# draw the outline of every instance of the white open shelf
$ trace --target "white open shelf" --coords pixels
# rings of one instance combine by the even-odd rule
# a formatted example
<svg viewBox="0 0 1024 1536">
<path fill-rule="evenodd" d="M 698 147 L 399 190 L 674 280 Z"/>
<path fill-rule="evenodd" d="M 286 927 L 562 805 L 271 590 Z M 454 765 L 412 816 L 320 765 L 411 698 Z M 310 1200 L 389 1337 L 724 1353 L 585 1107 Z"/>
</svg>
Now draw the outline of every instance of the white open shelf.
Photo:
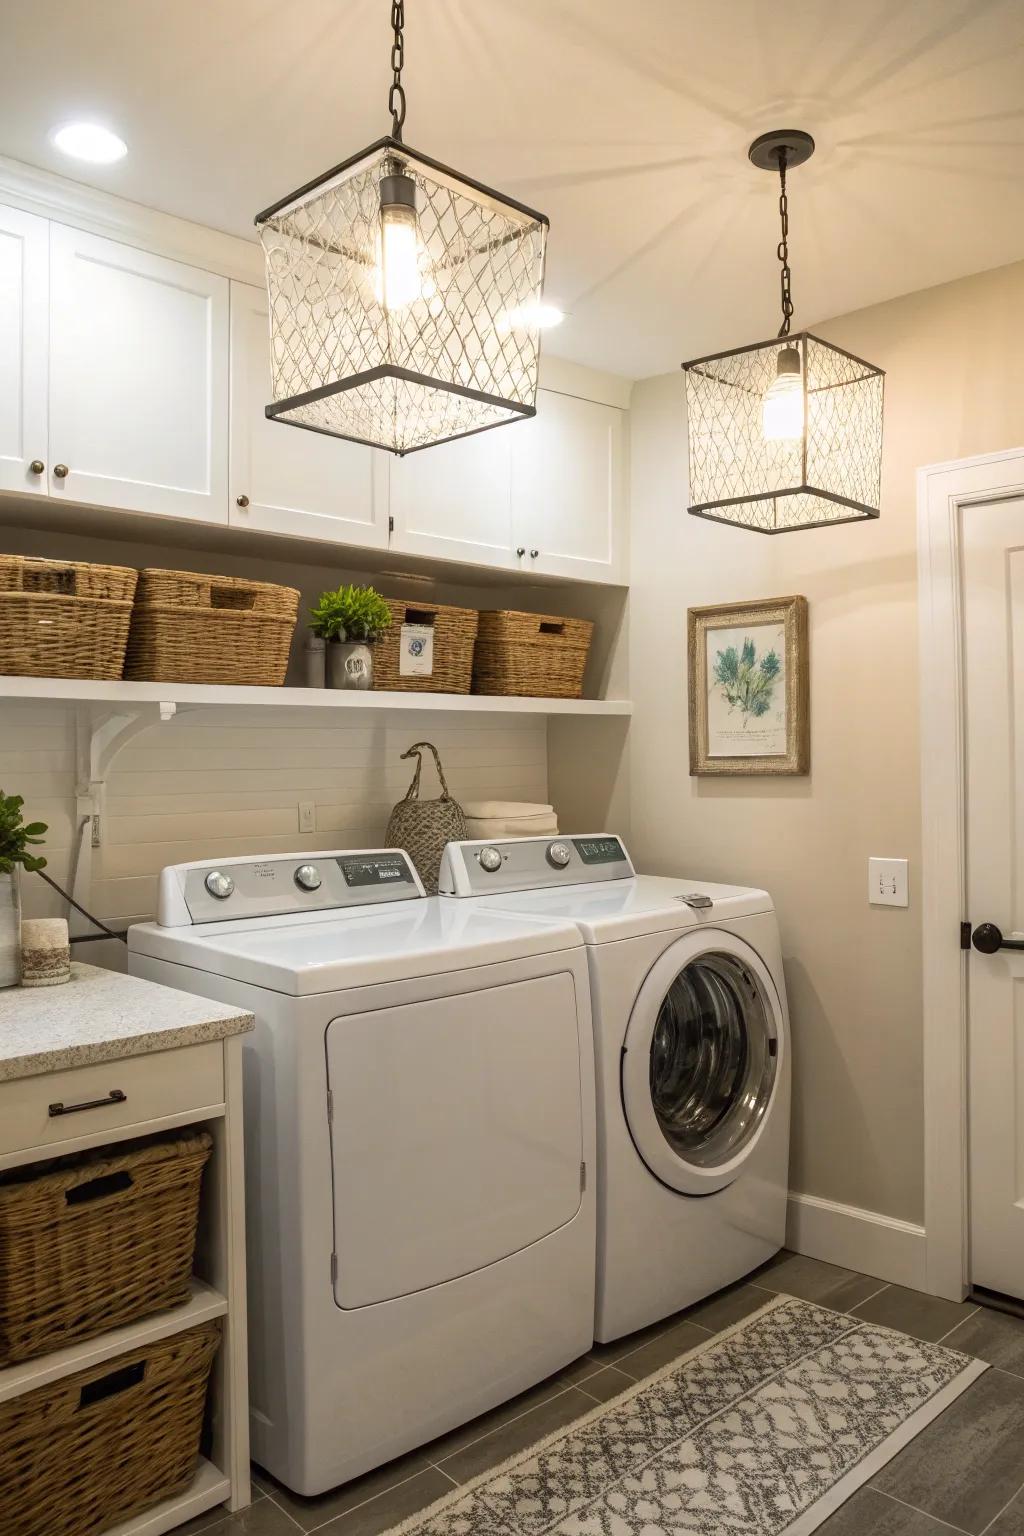
<svg viewBox="0 0 1024 1536">
<path fill-rule="evenodd" d="M 187 1489 L 108 1529 L 103 1536 L 161 1536 L 224 1502 L 230 1491 L 230 1480 L 206 1459 L 200 1458 L 193 1480 Z"/>
<path fill-rule="evenodd" d="M 61 679 L 0 676 L 0 699 L 50 700 L 113 706 L 140 705 L 211 706 L 221 709 L 227 706 L 318 709 L 328 711 L 437 711 L 476 714 L 529 714 L 553 716 L 631 716 L 633 707 L 630 700 L 559 699 L 387 691 L 351 691 L 294 687 L 271 687 Z"/>
<path fill-rule="evenodd" d="M 198 1279 L 192 1278 L 190 1299 L 180 1306 L 48 1354 L 0 1370 L 0 1402 L 9 1400 L 77 1372 L 116 1358 L 133 1349 L 153 1343 L 226 1314 L 227 1302 L 224 1296 Z"/>
</svg>

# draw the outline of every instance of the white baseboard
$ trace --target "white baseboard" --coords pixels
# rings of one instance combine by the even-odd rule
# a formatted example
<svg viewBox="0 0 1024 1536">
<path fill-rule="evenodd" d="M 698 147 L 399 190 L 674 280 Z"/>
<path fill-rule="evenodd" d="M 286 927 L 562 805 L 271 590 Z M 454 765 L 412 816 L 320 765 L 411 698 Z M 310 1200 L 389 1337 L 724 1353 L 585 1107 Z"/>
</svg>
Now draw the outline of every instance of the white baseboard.
<svg viewBox="0 0 1024 1536">
<path fill-rule="evenodd" d="M 922 1291 L 926 1289 L 926 1245 L 923 1227 L 872 1211 L 851 1207 L 806 1194 L 789 1193 L 786 1245 L 795 1252 L 877 1277 L 881 1280 Z"/>
</svg>

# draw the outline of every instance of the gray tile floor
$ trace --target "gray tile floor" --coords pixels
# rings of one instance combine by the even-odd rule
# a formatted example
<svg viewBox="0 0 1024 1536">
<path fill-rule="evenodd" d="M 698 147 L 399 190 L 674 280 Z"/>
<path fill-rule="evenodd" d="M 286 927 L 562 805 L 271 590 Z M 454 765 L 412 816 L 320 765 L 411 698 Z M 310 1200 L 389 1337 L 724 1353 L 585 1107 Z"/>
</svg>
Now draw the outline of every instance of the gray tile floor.
<svg viewBox="0 0 1024 1536">
<path fill-rule="evenodd" d="M 295 1497 L 257 1467 L 254 1504 L 234 1517 L 213 1512 L 180 1529 L 191 1536 L 293 1536 L 296 1531 L 332 1536 L 378 1536 L 447 1492 L 587 1412 L 765 1303 L 771 1293 L 787 1293 L 989 1360 L 993 1367 L 819 1529 L 827 1536 L 995 1536 L 1024 1536 L 1024 1321 L 968 1304 L 948 1302 L 785 1252 L 746 1281 L 644 1331 L 592 1351 L 552 1379 L 426 1447 L 319 1498 Z"/>
</svg>

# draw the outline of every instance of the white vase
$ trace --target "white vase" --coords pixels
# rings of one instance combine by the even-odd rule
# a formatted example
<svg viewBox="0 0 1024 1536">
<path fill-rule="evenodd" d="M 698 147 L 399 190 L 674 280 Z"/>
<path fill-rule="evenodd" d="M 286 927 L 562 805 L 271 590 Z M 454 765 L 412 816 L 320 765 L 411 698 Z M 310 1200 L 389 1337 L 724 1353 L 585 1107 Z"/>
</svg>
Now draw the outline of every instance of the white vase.
<svg viewBox="0 0 1024 1536">
<path fill-rule="evenodd" d="M 368 643 L 333 641 L 327 647 L 327 683 L 330 688 L 364 690 L 372 688 L 373 666 L 372 651 Z"/>
<path fill-rule="evenodd" d="M 12 873 L 0 873 L 0 988 L 19 985 L 21 974 L 20 945 L 21 913 L 19 869 L 16 865 Z"/>
</svg>

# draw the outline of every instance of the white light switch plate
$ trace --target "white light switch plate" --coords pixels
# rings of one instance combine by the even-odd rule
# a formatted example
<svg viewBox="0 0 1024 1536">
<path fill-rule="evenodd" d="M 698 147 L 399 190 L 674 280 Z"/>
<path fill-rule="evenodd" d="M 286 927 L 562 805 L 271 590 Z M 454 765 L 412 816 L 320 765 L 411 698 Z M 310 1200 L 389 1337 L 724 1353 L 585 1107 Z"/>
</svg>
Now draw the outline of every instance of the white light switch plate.
<svg viewBox="0 0 1024 1536">
<path fill-rule="evenodd" d="M 310 833 L 316 831 L 315 802 L 298 802 L 298 829 L 300 833 Z"/>
<path fill-rule="evenodd" d="M 901 858 L 870 857 L 868 863 L 869 885 L 869 904 L 908 907 L 908 860 Z"/>
</svg>

